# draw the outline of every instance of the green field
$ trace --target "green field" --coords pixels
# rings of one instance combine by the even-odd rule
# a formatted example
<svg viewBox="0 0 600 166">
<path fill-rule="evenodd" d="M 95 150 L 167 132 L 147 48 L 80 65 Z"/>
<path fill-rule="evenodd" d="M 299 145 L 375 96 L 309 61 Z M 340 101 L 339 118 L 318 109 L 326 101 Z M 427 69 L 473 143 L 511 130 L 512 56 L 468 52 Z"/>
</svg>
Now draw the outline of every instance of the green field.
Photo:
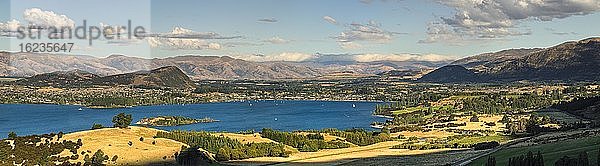
<svg viewBox="0 0 600 166">
<path fill-rule="evenodd" d="M 479 143 L 484 142 L 496 141 L 500 143 L 505 142 L 511 139 L 509 136 L 497 135 L 493 135 L 495 136 L 480 136 L 476 137 L 476 136 L 471 137 L 467 137 L 450 141 L 449 144 L 453 144 L 455 143 L 462 144 L 466 144 L 470 145 L 471 144 L 475 144 Z"/>
<path fill-rule="evenodd" d="M 510 157 L 515 157 L 521 155 L 525 155 L 528 151 L 532 151 L 535 155 L 539 151 L 541 152 L 545 161 L 544 165 L 553 165 L 560 158 L 566 155 L 573 158 L 578 156 L 580 152 L 585 151 L 588 153 L 588 158 L 590 161 L 590 165 L 596 165 L 598 157 L 598 151 L 600 148 L 600 136 L 595 136 L 574 140 L 570 140 L 553 143 L 527 147 L 510 148 L 501 150 L 496 152 L 490 155 L 495 157 L 497 162 L 496 165 L 508 165 L 508 161 Z M 485 165 L 488 157 L 489 156 L 485 156 L 469 164 L 475 166 Z"/>
</svg>

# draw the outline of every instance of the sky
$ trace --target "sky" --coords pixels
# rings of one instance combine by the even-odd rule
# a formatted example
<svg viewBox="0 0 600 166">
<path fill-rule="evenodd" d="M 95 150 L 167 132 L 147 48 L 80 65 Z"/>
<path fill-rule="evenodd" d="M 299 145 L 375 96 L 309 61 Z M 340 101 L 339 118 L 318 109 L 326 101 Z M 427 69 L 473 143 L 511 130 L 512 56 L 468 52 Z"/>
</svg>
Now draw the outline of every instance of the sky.
<svg viewBox="0 0 600 166">
<path fill-rule="evenodd" d="M 59 25 L 80 26 L 85 19 L 88 25 L 101 26 L 124 26 L 131 19 L 133 26 L 142 26 L 148 31 L 146 38 L 129 40 L 95 40 L 91 46 L 87 40 L 31 40 L 17 39 L 9 35 L 0 38 L 0 50 L 19 51 L 19 44 L 35 42 L 75 42 L 75 47 L 71 53 L 101 57 L 117 54 L 149 58 L 158 58 L 182 55 L 209 55 L 228 56 L 253 61 L 310 61 L 325 55 L 336 55 L 341 58 L 364 62 L 373 61 L 407 61 L 412 60 L 433 61 L 450 60 L 473 55 L 513 48 L 547 47 L 571 40 L 577 40 L 600 35 L 600 0 L 325 0 L 135 0 L 129 1 L 107 0 L 46 0 L 0 0 L 2 8 L 10 6 L 9 10 L 2 9 L 0 15 L 0 30 L 7 31 L 13 25 Z"/>
</svg>

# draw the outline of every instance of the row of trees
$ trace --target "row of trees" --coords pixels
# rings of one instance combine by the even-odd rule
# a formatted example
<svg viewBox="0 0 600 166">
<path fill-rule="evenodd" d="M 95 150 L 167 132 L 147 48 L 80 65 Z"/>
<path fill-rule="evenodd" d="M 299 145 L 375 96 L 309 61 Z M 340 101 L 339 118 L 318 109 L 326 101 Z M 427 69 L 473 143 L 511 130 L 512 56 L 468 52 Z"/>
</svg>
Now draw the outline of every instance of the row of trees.
<svg viewBox="0 0 600 166">
<path fill-rule="evenodd" d="M 455 148 L 454 146 L 449 144 L 435 143 L 425 143 L 421 144 L 413 143 L 405 143 L 403 144 L 395 145 L 390 148 L 393 149 L 400 149 L 419 150 L 440 149 L 447 148 Z"/>
<path fill-rule="evenodd" d="M 461 99 L 462 106 L 462 111 L 473 112 L 485 114 L 496 114 L 503 113 L 507 111 L 513 111 L 529 109 L 541 108 L 551 106 L 553 98 L 549 96 L 533 94 L 525 94 L 523 95 L 515 96 L 493 95 L 486 95 L 477 97 Z"/>
<path fill-rule="evenodd" d="M 558 104 L 553 105 L 552 108 L 555 108 L 560 110 L 569 112 L 574 113 L 573 111 L 580 110 L 587 108 L 587 107 L 600 104 L 600 96 L 594 96 L 596 97 L 578 98 L 571 101 L 566 102 L 562 102 Z"/>
<path fill-rule="evenodd" d="M 332 135 L 345 138 L 346 140 L 347 141 L 352 143 L 356 145 L 362 146 L 371 145 L 377 143 L 386 141 L 391 140 L 389 133 L 379 132 L 368 132 L 363 129 L 349 129 L 342 131 L 335 129 L 324 129 L 323 131 Z"/>
<path fill-rule="evenodd" d="M 237 140 L 222 136 L 215 136 L 207 132 L 176 131 L 167 132 L 159 131 L 155 137 L 160 138 L 165 138 L 175 140 L 186 144 L 194 148 L 201 148 L 211 153 L 216 154 L 218 160 L 222 161 L 242 159 L 258 157 L 286 157 L 290 154 L 284 150 L 284 145 L 277 143 L 251 143 L 243 144 Z"/>
<path fill-rule="evenodd" d="M 544 160 L 542 155 L 540 151 L 539 150 L 535 156 L 530 150 L 527 154 L 528 155 L 523 155 L 509 158 L 509 163 L 508 161 L 509 166 L 543 166 L 544 164 Z"/>
<path fill-rule="evenodd" d="M 490 95 L 484 94 L 463 94 L 466 95 L 477 95 L 476 97 L 472 97 L 457 99 L 462 105 L 462 109 L 459 111 L 468 112 L 474 112 L 484 114 L 496 114 L 508 111 L 513 111 L 538 108 L 547 107 L 551 105 L 553 100 L 559 100 L 561 95 L 557 92 L 553 92 L 545 95 L 531 94 L 527 94 L 510 96 L 499 94 Z M 420 106 L 429 107 L 428 111 L 432 111 L 432 110 L 428 102 L 437 101 L 449 95 L 435 94 L 428 94 L 430 93 L 423 94 L 419 93 L 410 95 L 404 96 L 397 101 L 389 103 L 376 105 L 374 114 L 379 115 L 392 115 L 392 111 L 405 109 L 411 107 Z"/>
<path fill-rule="evenodd" d="M 555 166 L 589 166 L 591 165 L 589 160 L 587 152 L 583 151 L 584 152 L 580 152 L 578 156 L 575 158 L 571 158 L 568 156 L 564 156 L 557 161 L 555 162 Z M 600 150 L 599 152 L 598 161 L 597 161 L 599 164 L 600 166 Z"/>
<path fill-rule="evenodd" d="M 551 123 L 557 123 L 549 117 L 547 116 L 538 116 L 535 114 L 531 114 L 529 119 L 522 118 L 518 118 L 518 119 L 514 121 L 509 117 L 505 115 L 502 119 L 501 121 L 506 124 L 507 133 L 509 134 L 524 133 L 528 133 L 535 134 L 549 130 L 550 129 L 541 127 L 541 125 L 545 125 Z"/>
<path fill-rule="evenodd" d="M 338 140 L 327 142 L 325 141 L 323 136 L 318 133 L 314 134 L 310 134 L 304 135 L 286 132 L 277 131 L 270 129 L 264 128 L 266 129 L 262 129 L 261 136 L 293 147 L 298 149 L 303 152 L 315 152 L 321 149 L 331 149 L 348 148 L 350 145 L 340 140 Z"/>
<path fill-rule="evenodd" d="M 418 141 L 408 141 L 410 142 L 392 146 L 391 149 L 399 149 L 420 150 L 438 149 L 449 148 L 472 148 L 476 150 L 481 150 L 494 148 L 500 145 L 499 144 L 499 143 L 495 141 L 488 142 L 484 142 L 473 144 L 465 144 L 442 142 L 444 141 L 438 142 L 418 143 Z"/>
</svg>

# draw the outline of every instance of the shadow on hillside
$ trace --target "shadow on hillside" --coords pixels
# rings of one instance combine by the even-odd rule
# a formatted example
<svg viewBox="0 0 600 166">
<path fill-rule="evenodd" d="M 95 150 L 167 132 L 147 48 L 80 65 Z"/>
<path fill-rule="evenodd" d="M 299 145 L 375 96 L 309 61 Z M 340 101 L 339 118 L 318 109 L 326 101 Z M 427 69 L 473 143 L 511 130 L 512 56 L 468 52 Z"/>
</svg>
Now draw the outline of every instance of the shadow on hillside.
<svg viewBox="0 0 600 166">
<path fill-rule="evenodd" d="M 233 161 L 225 162 L 222 164 L 229 165 L 248 165 L 257 166 L 282 165 L 334 165 L 357 166 L 371 165 L 376 166 L 385 166 L 408 165 L 450 165 L 457 161 L 473 156 L 479 153 L 475 151 L 469 150 L 461 150 L 459 151 L 439 152 L 433 153 L 414 155 L 382 155 L 374 157 L 360 158 L 351 158 L 338 160 L 317 162 L 300 161 L 282 162 L 272 162 L 264 161 L 266 162 L 256 161 Z M 318 160 L 316 157 L 311 160 Z"/>
</svg>

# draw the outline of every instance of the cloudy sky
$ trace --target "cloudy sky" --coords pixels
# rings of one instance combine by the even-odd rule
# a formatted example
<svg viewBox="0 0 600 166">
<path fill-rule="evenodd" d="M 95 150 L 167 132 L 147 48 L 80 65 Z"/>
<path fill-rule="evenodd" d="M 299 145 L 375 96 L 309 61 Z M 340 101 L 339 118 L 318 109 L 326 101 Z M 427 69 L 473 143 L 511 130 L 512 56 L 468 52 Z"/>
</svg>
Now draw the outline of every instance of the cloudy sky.
<svg viewBox="0 0 600 166">
<path fill-rule="evenodd" d="M 163 0 L 138 0 L 128 1 L 106 0 L 101 1 L 51 0 L 46 1 L 30 0 L 18 1 L 0 0 L 0 5 L 9 10 L 2 9 L 0 15 L 0 29 L 5 32 L 15 25 L 55 25 L 78 26 L 85 19 L 89 25 L 100 26 L 127 25 L 127 20 L 131 20 L 135 26 L 144 26 L 152 37 L 139 40 L 96 40 L 91 47 L 85 40 L 77 41 L 67 40 L 77 44 L 73 53 L 104 57 L 114 53 L 142 57 L 167 57 L 185 54 L 206 55 L 226 55 L 253 61 L 306 61 L 316 59 L 323 55 L 338 55 L 342 59 L 350 59 L 358 61 L 378 61 L 383 60 L 396 61 L 419 60 L 434 61 L 454 59 L 481 53 L 511 48 L 547 47 L 569 40 L 577 40 L 593 36 L 600 36 L 600 0 L 325 0 Z M 17 51 L 19 43 L 37 41 L 33 40 L 18 40 L 4 36 L 0 41 L 1 49 Z"/>
</svg>

